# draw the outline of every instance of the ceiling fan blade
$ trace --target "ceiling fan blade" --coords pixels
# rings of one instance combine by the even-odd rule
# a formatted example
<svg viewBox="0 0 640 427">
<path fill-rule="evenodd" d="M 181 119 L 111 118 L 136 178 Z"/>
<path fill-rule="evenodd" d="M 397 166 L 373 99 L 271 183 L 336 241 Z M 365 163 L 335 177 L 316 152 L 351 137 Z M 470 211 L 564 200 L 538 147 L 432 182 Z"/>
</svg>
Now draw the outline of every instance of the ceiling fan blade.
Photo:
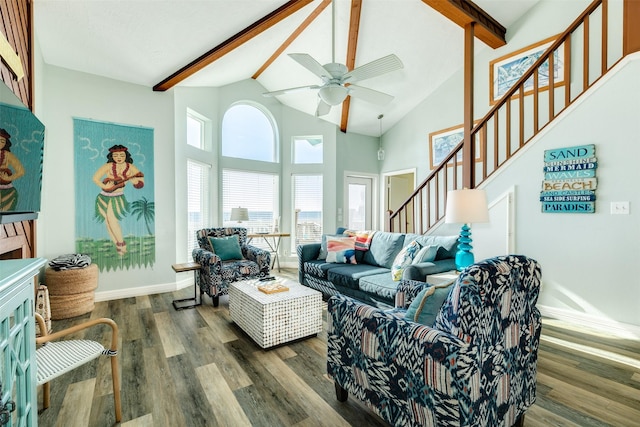
<svg viewBox="0 0 640 427">
<path fill-rule="evenodd" d="M 343 77 L 342 82 L 347 83 L 353 83 L 378 76 L 393 71 L 403 68 L 403 64 L 395 54 L 390 54 L 390 55 L 383 57 L 358 67 L 351 71 L 346 73 Z"/>
<path fill-rule="evenodd" d="M 303 53 L 290 53 L 289 56 L 301 65 L 319 77 L 325 79 L 330 79 L 332 74 L 328 71 L 318 62 L 314 58 L 307 54 Z"/>
<path fill-rule="evenodd" d="M 315 115 L 318 117 L 323 116 L 329 113 L 331 109 L 331 105 L 330 105 L 325 102 L 319 97 L 318 98 L 318 103 Z"/>
<path fill-rule="evenodd" d="M 348 87 L 350 96 L 354 97 L 373 104 L 380 105 L 385 105 L 393 100 L 393 96 L 385 93 L 368 88 L 356 85 L 349 85 Z"/>
<path fill-rule="evenodd" d="M 311 89 L 318 89 L 322 86 L 316 85 L 309 85 L 307 86 L 297 87 L 268 92 L 261 94 L 266 97 L 272 97 L 285 94 Z"/>
</svg>

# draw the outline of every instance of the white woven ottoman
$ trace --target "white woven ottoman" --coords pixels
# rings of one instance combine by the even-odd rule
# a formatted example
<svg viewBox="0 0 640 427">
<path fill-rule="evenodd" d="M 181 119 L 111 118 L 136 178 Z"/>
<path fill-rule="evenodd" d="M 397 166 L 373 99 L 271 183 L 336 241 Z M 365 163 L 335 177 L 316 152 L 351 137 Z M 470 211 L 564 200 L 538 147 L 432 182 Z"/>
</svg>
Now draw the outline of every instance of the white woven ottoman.
<svg viewBox="0 0 640 427">
<path fill-rule="evenodd" d="M 258 290 L 257 286 L 270 282 L 261 282 L 257 280 L 249 280 L 229 284 L 229 311 L 232 320 L 242 329 L 262 348 L 268 348 L 280 344 L 317 334 L 322 331 L 322 300 L 321 293 L 290 280 L 278 278 L 279 282 L 290 288 L 288 291 L 271 294 L 266 294 Z"/>
</svg>

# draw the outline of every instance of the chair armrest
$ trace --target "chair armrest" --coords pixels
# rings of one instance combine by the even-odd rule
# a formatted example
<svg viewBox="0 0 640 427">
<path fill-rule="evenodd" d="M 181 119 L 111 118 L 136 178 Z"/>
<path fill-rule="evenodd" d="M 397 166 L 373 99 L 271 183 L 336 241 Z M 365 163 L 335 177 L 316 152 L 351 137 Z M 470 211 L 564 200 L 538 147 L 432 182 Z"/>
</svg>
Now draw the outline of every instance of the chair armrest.
<svg viewBox="0 0 640 427">
<path fill-rule="evenodd" d="M 425 262 L 409 265 L 403 271 L 403 279 L 412 280 L 425 281 L 428 275 L 435 274 L 451 270 L 455 270 L 455 260 L 450 258 L 439 260 L 433 262 Z"/>
<path fill-rule="evenodd" d="M 245 245 L 241 248 L 244 257 L 249 260 L 257 263 L 260 271 L 265 275 L 268 275 L 270 270 L 271 264 L 271 253 L 267 250 L 262 249 L 252 245 Z"/>
<path fill-rule="evenodd" d="M 192 256 L 193 260 L 201 265 L 201 268 L 205 268 L 205 266 L 220 264 L 221 260 L 219 256 L 212 252 L 205 249 L 200 248 L 196 248 L 192 250 Z"/>
<path fill-rule="evenodd" d="M 431 285 L 423 281 L 415 280 L 409 280 L 403 279 L 398 286 L 395 298 L 395 308 L 399 308 L 408 309 L 411 303 L 420 292 Z"/>
<path fill-rule="evenodd" d="M 96 319 L 93 319 L 71 327 L 49 334 L 36 338 L 36 344 L 40 345 L 55 340 L 100 324 L 105 324 L 111 327 L 112 333 L 110 350 L 117 352 L 118 336 L 118 326 L 112 319 L 106 318 L 100 318 Z M 46 331 L 46 328 L 43 327 L 44 323 L 44 319 L 37 313 L 35 313 L 36 319 L 42 331 Z"/>
<path fill-rule="evenodd" d="M 363 304 L 346 296 L 331 296 L 328 301 L 328 338 L 327 371 L 336 383 L 356 397 L 370 399 L 374 396 L 383 396 L 380 402 L 372 402 L 384 419 L 395 419 L 389 413 L 397 414 L 408 419 L 396 419 L 398 425 L 419 425 L 402 402 L 409 401 L 417 407 L 429 408 L 453 419 L 459 419 L 461 408 L 457 401 L 471 402 L 468 394 L 473 391 L 468 380 L 463 378 L 465 369 L 470 369 L 469 346 L 453 335 L 416 323 L 397 318 L 377 308 Z M 447 401 L 440 398 L 447 395 Z"/>
</svg>

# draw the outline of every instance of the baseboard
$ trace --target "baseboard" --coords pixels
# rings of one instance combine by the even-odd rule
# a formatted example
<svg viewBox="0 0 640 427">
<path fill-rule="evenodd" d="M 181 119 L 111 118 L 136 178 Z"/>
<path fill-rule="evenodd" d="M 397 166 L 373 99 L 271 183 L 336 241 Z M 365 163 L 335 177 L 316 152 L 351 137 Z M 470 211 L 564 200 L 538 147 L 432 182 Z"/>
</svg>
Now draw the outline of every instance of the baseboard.
<svg viewBox="0 0 640 427">
<path fill-rule="evenodd" d="M 184 279 L 177 282 L 171 283 L 123 289 L 108 291 L 97 291 L 95 294 L 95 302 L 104 301 L 108 301 L 118 299 L 155 294 L 160 293 L 171 292 L 182 289 L 186 287 L 193 286 L 193 279 Z"/>
<path fill-rule="evenodd" d="M 548 317 L 569 323 L 596 330 L 601 331 L 627 339 L 631 339 L 640 340 L 640 326 L 619 322 L 614 320 L 582 313 L 574 311 L 537 305 L 543 317 Z"/>
</svg>

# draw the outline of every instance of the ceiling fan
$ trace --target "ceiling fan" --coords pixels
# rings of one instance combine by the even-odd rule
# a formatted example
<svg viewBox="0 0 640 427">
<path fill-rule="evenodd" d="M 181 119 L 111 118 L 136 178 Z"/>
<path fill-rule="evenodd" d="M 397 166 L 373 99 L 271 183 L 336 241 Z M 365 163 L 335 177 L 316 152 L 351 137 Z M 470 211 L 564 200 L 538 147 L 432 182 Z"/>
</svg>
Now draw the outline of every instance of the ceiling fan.
<svg viewBox="0 0 640 427">
<path fill-rule="evenodd" d="M 304 53 L 292 53 L 288 55 L 301 65 L 322 79 L 322 85 L 310 85 L 262 93 L 266 97 L 276 96 L 304 90 L 313 90 L 318 89 L 318 104 L 314 115 L 321 116 L 328 114 L 332 106 L 341 104 L 348 95 L 376 105 L 385 105 L 393 99 L 392 95 L 361 86 L 355 85 L 355 83 L 391 72 L 403 68 L 403 64 L 395 54 L 391 54 L 355 68 L 350 72 L 344 64 L 335 62 L 335 40 L 332 40 L 332 54 L 333 62 L 322 65 L 311 56 Z M 335 2 L 332 2 L 332 39 L 335 39 Z"/>
</svg>

